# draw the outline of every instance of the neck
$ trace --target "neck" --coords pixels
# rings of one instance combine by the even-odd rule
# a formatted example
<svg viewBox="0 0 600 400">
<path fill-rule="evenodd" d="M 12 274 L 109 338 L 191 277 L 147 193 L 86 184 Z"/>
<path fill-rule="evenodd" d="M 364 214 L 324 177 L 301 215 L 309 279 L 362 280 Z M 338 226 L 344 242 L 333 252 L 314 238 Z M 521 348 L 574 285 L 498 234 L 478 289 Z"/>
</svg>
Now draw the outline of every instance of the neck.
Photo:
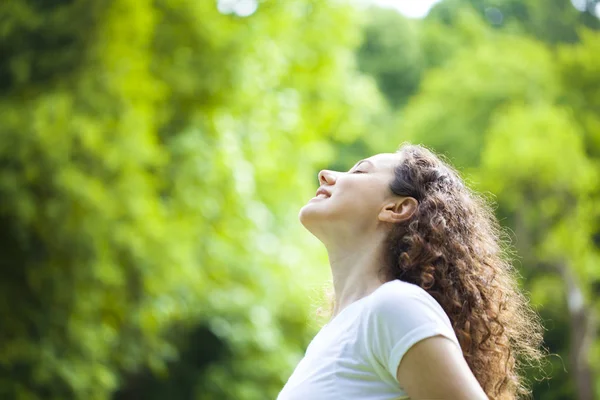
<svg viewBox="0 0 600 400">
<path fill-rule="evenodd" d="M 328 252 L 332 273 L 335 296 L 335 303 L 332 318 L 336 316 L 342 310 L 350 304 L 368 295 L 384 283 L 379 276 L 379 272 L 383 266 L 381 254 L 381 245 L 382 241 L 377 238 L 369 240 L 363 240 L 359 244 L 355 243 L 351 246 L 344 246 L 328 248 Z"/>
</svg>

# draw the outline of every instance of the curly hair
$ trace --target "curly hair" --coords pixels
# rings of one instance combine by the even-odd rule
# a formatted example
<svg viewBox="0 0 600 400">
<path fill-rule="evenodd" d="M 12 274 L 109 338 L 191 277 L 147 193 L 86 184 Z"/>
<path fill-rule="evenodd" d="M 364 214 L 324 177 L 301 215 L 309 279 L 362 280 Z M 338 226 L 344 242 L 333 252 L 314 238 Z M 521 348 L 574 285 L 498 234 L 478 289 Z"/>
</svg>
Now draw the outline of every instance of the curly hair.
<svg viewBox="0 0 600 400">
<path fill-rule="evenodd" d="M 511 264 L 505 233 L 500 227 L 488 202 L 465 185 L 457 171 L 431 151 L 419 145 L 403 144 L 398 151 L 403 159 L 395 169 L 390 189 L 396 195 L 414 197 L 419 204 L 413 216 L 404 223 L 395 225 L 389 235 L 385 249 L 386 262 L 382 270 L 386 280 L 398 279 L 420 286 L 436 299 L 450 318 L 467 363 L 489 398 L 493 400 L 519 398 L 531 394 L 521 376 L 523 366 L 536 364 L 544 357 L 541 348 L 543 329 L 538 316 L 530 307 L 526 298 L 519 290 L 516 273 Z"/>
</svg>

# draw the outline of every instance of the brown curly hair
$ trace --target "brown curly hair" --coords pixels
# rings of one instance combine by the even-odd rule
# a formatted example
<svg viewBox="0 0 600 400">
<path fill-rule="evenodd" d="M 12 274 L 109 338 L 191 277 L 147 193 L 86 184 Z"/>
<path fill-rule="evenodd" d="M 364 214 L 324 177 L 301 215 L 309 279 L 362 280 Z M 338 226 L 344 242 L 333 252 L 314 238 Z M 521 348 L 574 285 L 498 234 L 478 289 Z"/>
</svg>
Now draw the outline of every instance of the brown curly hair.
<svg viewBox="0 0 600 400">
<path fill-rule="evenodd" d="M 395 169 L 395 176 L 389 187 L 395 195 L 414 197 L 419 203 L 413 216 L 406 222 L 393 227 L 386 244 L 385 265 L 382 271 L 386 280 L 400 279 L 420 286 L 436 299 L 449 316 L 467 362 L 478 381 L 490 399 L 514 399 L 531 394 L 521 376 L 523 366 L 537 364 L 542 358 L 541 342 L 543 329 L 538 316 L 529 306 L 526 298 L 519 290 L 515 272 L 510 261 L 506 235 L 499 225 L 486 199 L 469 189 L 454 169 L 431 151 L 420 145 L 403 144 L 398 151 L 403 159 Z"/>
</svg>

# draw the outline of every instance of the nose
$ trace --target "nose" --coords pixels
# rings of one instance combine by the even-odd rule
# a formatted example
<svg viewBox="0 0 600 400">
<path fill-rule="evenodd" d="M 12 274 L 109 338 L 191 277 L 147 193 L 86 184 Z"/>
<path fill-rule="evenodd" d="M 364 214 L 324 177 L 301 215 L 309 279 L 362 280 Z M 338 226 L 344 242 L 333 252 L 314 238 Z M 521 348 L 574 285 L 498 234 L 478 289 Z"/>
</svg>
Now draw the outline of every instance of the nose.
<svg viewBox="0 0 600 400">
<path fill-rule="evenodd" d="M 318 178 L 320 185 L 329 184 L 327 185 L 332 185 L 336 182 L 336 177 L 334 172 L 329 170 L 321 170 L 318 175 Z"/>
</svg>

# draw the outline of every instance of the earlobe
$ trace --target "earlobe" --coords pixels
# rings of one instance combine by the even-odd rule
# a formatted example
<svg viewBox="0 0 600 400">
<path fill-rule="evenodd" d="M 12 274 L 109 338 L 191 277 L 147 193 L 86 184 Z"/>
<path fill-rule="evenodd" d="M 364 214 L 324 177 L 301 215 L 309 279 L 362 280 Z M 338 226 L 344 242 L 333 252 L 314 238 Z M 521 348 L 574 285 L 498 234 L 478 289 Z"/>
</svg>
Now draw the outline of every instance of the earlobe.
<svg viewBox="0 0 600 400">
<path fill-rule="evenodd" d="M 396 202 L 387 204 L 381 211 L 379 215 L 379 220 L 383 222 L 399 223 L 407 220 L 411 218 L 416 211 L 418 203 L 414 198 L 410 197 L 406 197 Z"/>
</svg>

